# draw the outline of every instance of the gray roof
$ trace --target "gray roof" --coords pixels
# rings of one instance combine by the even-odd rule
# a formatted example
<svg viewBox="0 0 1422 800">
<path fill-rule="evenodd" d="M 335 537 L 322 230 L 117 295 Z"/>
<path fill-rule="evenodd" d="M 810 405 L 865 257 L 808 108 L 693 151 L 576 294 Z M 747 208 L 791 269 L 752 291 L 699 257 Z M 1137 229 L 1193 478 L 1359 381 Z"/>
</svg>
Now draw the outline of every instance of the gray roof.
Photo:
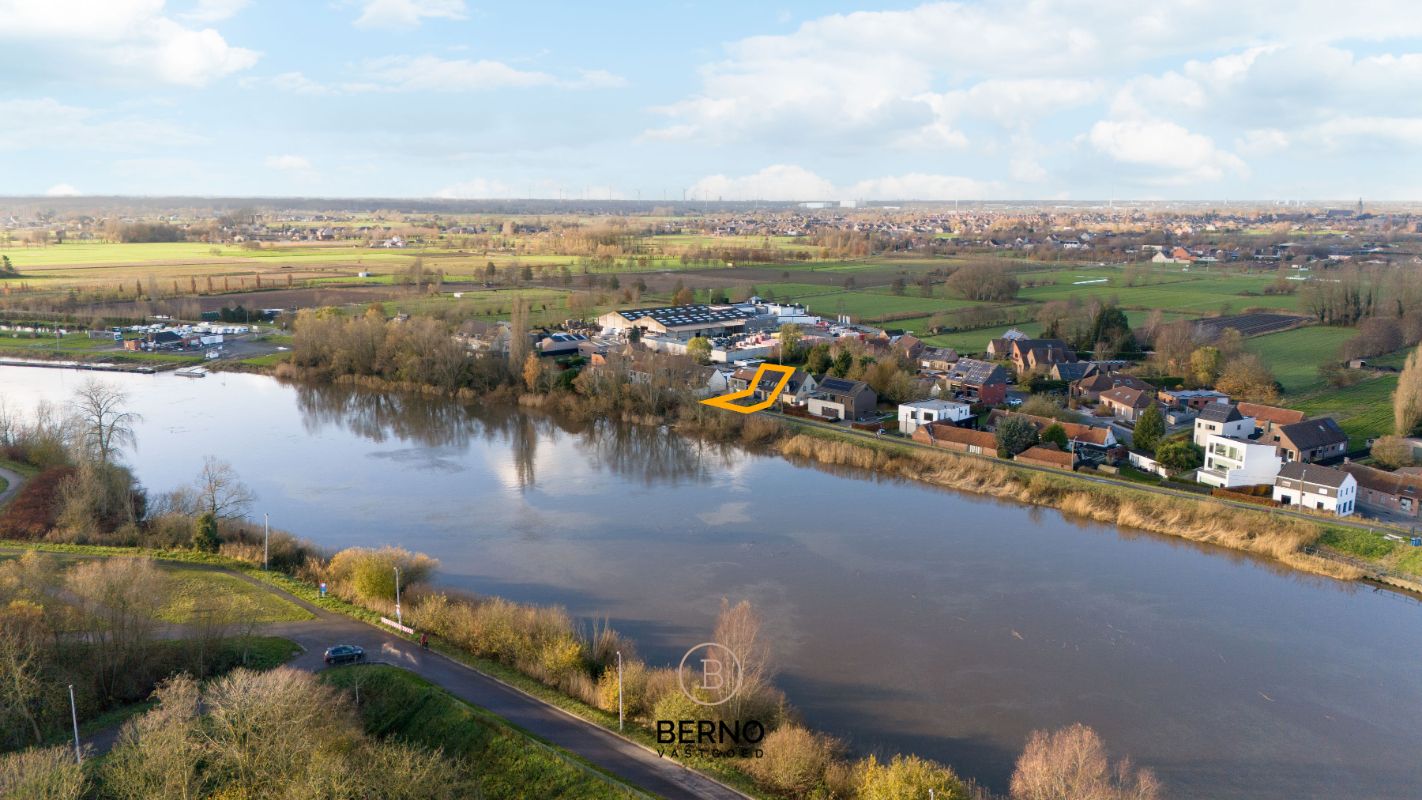
<svg viewBox="0 0 1422 800">
<path fill-rule="evenodd" d="M 849 395 L 855 393 L 868 386 L 862 381 L 852 381 L 847 379 L 834 377 L 825 377 L 818 385 L 817 390 L 822 393 L 834 395 Z"/>
<path fill-rule="evenodd" d="M 1329 467 L 1295 461 L 1283 465 L 1278 474 L 1279 478 L 1296 480 L 1306 483 L 1337 488 L 1341 487 L 1350 476 L 1347 472 Z"/>
<path fill-rule="evenodd" d="M 962 358 L 957 361 L 949 371 L 950 379 L 970 384 L 983 385 L 990 383 L 1005 383 L 1006 377 L 999 365 L 989 362 L 976 359 Z"/>
<path fill-rule="evenodd" d="M 1211 422 L 1218 422 L 1222 423 L 1243 420 L 1243 416 L 1234 404 L 1219 402 L 1211 402 L 1203 406 L 1198 415 L 1198 419 Z"/>
<path fill-rule="evenodd" d="M 1300 450 L 1308 450 L 1340 443 L 1346 443 L 1347 436 L 1335 420 L 1330 417 L 1313 418 L 1279 427 L 1278 432 L 1281 437 L 1285 437 Z"/>
<path fill-rule="evenodd" d="M 644 318 L 649 318 L 667 327 L 677 327 L 741 321 L 756 316 L 754 312 L 734 307 L 713 307 L 705 305 L 686 305 L 682 306 L 661 307 L 623 310 L 618 312 L 629 321 L 634 321 Z"/>
</svg>

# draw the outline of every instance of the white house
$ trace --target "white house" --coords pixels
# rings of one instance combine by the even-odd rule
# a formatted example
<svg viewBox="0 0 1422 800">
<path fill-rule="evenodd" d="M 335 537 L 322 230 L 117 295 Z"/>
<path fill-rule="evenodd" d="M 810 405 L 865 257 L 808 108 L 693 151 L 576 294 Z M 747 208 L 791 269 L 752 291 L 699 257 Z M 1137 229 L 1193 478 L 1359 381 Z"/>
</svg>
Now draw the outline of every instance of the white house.
<svg viewBox="0 0 1422 800">
<path fill-rule="evenodd" d="M 1300 462 L 1290 462 L 1281 468 L 1274 482 L 1273 499 L 1280 503 L 1331 512 L 1341 517 L 1351 515 L 1355 509 L 1357 497 L 1357 482 L 1353 475 L 1338 469 Z"/>
<path fill-rule="evenodd" d="M 910 436 L 923 424 L 942 421 L 956 424 L 967 420 L 973 416 L 970 405 L 954 401 L 931 399 L 898 405 L 898 430 L 905 435 Z"/>
<path fill-rule="evenodd" d="M 1205 464 L 1197 471 L 1197 481 L 1218 488 L 1228 488 L 1272 484 L 1282 465 L 1282 460 L 1273 444 L 1264 444 L 1212 434 L 1205 439 Z"/>
<path fill-rule="evenodd" d="M 1255 432 L 1255 420 L 1240 413 L 1236 405 L 1225 402 L 1210 402 L 1203 406 L 1194 422 L 1193 441 L 1196 446 L 1205 447 L 1208 438 L 1217 435 L 1230 438 L 1246 439 Z"/>
</svg>

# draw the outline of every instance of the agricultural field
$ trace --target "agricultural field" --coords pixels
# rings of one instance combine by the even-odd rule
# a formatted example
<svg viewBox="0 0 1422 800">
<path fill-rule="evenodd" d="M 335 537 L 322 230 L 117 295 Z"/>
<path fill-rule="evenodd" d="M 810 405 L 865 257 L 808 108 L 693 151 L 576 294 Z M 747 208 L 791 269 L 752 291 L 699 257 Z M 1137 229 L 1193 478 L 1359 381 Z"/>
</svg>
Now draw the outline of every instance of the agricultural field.
<svg viewBox="0 0 1422 800">
<path fill-rule="evenodd" d="M 1297 400 L 1285 398 L 1284 405 L 1303 411 L 1310 416 L 1333 416 L 1350 438 L 1349 446 L 1354 449 L 1364 447 L 1368 439 L 1392 433 L 1394 425 L 1392 395 L 1397 385 L 1397 375 L 1387 375 L 1369 379 L 1350 387 L 1324 388 Z"/>
<path fill-rule="evenodd" d="M 1210 273 L 1142 272 L 1133 285 L 1127 285 L 1124 270 L 1118 267 L 1098 267 L 1073 270 L 1023 274 L 1022 280 L 1039 283 L 1050 280 L 1051 284 L 1026 287 L 1018 294 L 1021 299 L 1041 301 L 1114 297 L 1127 309 L 1169 309 L 1201 315 L 1213 313 L 1241 313 L 1246 309 L 1255 307 L 1295 311 L 1299 307 L 1296 295 L 1265 295 L 1264 290 L 1274 284 L 1273 276 L 1219 272 Z"/>
<path fill-rule="evenodd" d="M 1355 329 L 1326 326 L 1310 326 L 1246 339 L 1246 350 L 1259 355 L 1274 373 L 1277 380 L 1282 384 L 1287 399 L 1322 389 L 1325 384 L 1318 372 L 1319 365 L 1334 358 L 1342 344 L 1356 334 Z"/>
</svg>

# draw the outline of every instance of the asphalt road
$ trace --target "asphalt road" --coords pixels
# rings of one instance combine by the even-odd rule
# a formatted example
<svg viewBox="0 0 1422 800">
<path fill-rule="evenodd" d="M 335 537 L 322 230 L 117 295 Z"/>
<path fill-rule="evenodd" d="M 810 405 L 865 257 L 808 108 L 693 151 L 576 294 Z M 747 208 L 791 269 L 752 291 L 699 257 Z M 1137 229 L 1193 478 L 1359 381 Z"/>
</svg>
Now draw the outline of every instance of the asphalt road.
<svg viewBox="0 0 1422 800">
<path fill-rule="evenodd" d="M 4 479 L 7 485 L 4 491 L 0 491 L 0 506 L 2 506 L 12 498 L 19 489 L 24 479 L 21 475 L 7 468 L 0 467 L 0 478 Z"/>
</svg>

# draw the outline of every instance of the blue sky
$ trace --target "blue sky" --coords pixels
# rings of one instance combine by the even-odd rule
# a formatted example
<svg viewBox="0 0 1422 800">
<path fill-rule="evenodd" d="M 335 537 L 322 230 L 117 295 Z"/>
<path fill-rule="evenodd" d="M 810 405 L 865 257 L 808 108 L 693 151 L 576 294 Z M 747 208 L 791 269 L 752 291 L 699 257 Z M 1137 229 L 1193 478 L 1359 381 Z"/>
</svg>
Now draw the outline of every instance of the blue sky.
<svg viewBox="0 0 1422 800">
<path fill-rule="evenodd" d="M 1017 0 L 921 4 L 856 2 L 500 3 L 471 0 L 0 0 L 0 194 L 146 194 L 428 197 L 568 197 L 778 199 L 1422 199 L 1422 16 L 1411 2 L 1278 0 L 1160 2 Z"/>
</svg>

